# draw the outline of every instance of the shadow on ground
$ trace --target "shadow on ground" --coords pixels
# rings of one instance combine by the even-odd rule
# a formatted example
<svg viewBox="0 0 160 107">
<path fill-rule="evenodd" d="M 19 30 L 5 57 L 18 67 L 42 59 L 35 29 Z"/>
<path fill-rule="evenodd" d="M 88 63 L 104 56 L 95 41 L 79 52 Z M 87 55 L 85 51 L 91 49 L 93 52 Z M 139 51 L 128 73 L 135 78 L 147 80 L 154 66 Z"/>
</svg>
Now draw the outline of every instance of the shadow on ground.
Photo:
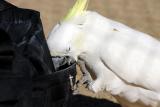
<svg viewBox="0 0 160 107">
<path fill-rule="evenodd" d="M 98 99 L 86 96 L 80 95 L 74 95 L 74 97 L 73 95 L 71 99 L 70 106 L 68 107 L 122 107 L 120 105 L 104 99 Z"/>
</svg>

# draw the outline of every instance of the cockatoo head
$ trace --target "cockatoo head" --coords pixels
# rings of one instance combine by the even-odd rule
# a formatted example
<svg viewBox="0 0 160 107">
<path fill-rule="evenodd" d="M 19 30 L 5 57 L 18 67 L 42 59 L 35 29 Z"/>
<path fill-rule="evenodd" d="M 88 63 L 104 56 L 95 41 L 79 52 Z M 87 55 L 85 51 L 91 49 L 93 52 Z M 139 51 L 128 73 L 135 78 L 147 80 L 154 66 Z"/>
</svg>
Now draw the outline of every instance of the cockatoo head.
<svg viewBox="0 0 160 107">
<path fill-rule="evenodd" d="M 77 56 L 79 53 L 80 48 L 82 44 L 81 45 L 82 40 L 83 30 L 82 30 L 84 22 L 85 22 L 85 17 L 86 9 L 88 4 L 88 0 L 77 0 L 76 4 L 73 7 L 70 11 L 68 15 L 59 23 L 57 24 L 51 32 L 47 40 L 48 45 L 51 53 L 53 56 L 71 56 L 77 59 Z M 77 49 L 78 47 L 79 49 Z"/>
</svg>

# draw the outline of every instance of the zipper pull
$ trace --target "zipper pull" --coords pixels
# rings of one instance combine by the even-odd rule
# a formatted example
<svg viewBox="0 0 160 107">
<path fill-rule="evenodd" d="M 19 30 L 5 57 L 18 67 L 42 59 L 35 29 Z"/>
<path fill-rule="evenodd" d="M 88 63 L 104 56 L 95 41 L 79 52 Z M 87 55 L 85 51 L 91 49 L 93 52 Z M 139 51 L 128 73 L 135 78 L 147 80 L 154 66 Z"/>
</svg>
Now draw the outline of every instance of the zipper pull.
<svg viewBox="0 0 160 107">
<path fill-rule="evenodd" d="M 71 89 L 72 90 L 74 91 L 74 87 L 73 80 L 73 76 L 71 75 L 69 75 L 69 78 Z"/>
</svg>

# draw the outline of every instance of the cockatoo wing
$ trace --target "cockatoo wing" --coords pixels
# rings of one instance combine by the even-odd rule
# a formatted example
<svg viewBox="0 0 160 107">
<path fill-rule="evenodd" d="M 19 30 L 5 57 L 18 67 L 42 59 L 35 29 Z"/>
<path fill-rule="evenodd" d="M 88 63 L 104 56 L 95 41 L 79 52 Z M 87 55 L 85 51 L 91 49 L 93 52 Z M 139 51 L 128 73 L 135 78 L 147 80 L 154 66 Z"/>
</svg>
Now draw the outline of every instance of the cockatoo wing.
<svg viewBox="0 0 160 107">
<path fill-rule="evenodd" d="M 160 81 L 160 66 L 159 68 L 160 62 L 160 42 L 154 38 L 148 35 L 132 29 L 122 24 L 121 24 L 114 22 L 113 30 L 115 30 L 112 35 L 112 40 L 107 43 L 103 47 L 105 51 L 105 55 L 103 50 L 102 58 L 103 62 L 118 76 L 122 79 L 129 83 L 137 85 L 151 90 L 158 91 L 160 90 L 160 86 L 158 85 Z"/>
</svg>

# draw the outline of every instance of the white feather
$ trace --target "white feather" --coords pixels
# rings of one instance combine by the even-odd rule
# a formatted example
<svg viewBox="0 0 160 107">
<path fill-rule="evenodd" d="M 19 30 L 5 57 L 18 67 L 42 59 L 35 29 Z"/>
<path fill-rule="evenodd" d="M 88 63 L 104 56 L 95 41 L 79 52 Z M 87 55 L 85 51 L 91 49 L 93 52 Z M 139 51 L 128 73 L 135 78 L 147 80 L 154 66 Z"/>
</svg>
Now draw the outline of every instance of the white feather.
<svg viewBox="0 0 160 107">
<path fill-rule="evenodd" d="M 77 59 L 78 55 L 94 70 L 96 75 L 97 75 L 97 79 L 90 85 L 90 89 L 96 92 L 100 91 L 104 89 L 112 93 L 112 94 L 121 96 L 127 99 L 132 102 L 140 101 L 147 105 L 151 105 L 154 107 L 158 106 L 160 99 L 160 84 L 159 86 L 160 78 L 160 42 L 154 38 L 149 35 L 140 32 L 120 23 L 106 18 L 95 12 L 88 11 L 84 14 L 76 17 L 69 21 L 61 23 L 58 27 L 51 32 L 48 39 L 48 43 L 51 53 L 61 53 L 64 55 L 70 55 Z M 70 47 L 69 51 L 66 50 Z"/>
</svg>

